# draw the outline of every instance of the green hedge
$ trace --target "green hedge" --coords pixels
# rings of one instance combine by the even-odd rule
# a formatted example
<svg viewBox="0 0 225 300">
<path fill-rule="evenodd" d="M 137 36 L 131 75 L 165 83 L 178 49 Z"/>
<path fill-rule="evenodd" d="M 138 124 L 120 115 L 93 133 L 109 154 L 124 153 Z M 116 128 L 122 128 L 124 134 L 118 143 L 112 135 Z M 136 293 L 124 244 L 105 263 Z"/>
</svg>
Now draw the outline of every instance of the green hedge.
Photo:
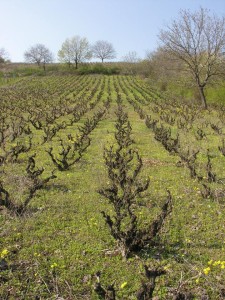
<svg viewBox="0 0 225 300">
<path fill-rule="evenodd" d="M 82 75 L 87 74 L 100 74 L 111 75 L 118 74 L 120 73 L 120 69 L 118 67 L 106 66 L 102 64 L 95 64 L 93 65 L 88 65 L 82 66 L 78 69 L 78 73 Z"/>
</svg>

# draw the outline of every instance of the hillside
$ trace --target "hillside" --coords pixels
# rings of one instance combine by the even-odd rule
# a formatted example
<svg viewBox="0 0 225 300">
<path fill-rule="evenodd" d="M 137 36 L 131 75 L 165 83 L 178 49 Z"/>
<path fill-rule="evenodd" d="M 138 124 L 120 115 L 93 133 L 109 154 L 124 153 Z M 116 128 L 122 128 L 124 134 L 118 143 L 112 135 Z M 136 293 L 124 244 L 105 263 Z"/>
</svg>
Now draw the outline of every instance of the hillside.
<svg viewBox="0 0 225 300">
<path fill-rule="evenodd" d="M 207 110 L 201 110 L 198 106 L 162 96 L 138 77 L 118 75 L 75 75 L 71 74 L 37 77 L 20 77 L 0 86 L 0 234 L 0 299 L 152 299 L 152 292 L 155 299 L 224 299 L 225 295 L 225 227 L 224 221 L 225 205 L 225 106 L 211 107 Z M 107 287 L 114 284 L 116 296 L 110 295 Z M 138 241 L 137 245 L 131 246 L 135 237 Z M 154 225 L 157 231 L 153 235 Z"/>
</svg>

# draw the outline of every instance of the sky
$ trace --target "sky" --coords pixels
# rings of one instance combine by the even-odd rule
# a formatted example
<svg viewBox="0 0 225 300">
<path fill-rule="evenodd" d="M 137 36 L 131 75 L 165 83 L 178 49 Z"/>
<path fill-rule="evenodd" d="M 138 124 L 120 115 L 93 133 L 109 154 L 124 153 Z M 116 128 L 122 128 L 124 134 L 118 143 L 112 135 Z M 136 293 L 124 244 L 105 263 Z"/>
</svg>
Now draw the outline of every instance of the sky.
<svg viewBox="0 0 225 300">
<path fill-rule="evenodd" d="M 115 0 L 0 0 L 0 48 L 6 49 L 12 62 L 24 62 L 24 52 L 34 45 L 38 43 L 44 44 L 54 55 L 57 62 L 57 54 L 61 47 L 65 39 L 78 35 L 82 37 L 86 37 L 91 44 L 93 44 L 100 39 L 112 43 L 116 51 L 117 55 L 116 60 L 120 60 L 130 52 L 136 51 L 140 58 L 144 58 L 147 51 L 153 51 L 157 49 L 158 45 L 158 35 L 160 31 L 173 20 L 179 17 L 179 11 L 182 9 L 188 9 L 191 11 L 196 11 L 201 7 L 209 9 L 218 16 L 225 16 L 225 0 Z"/>
</svg>

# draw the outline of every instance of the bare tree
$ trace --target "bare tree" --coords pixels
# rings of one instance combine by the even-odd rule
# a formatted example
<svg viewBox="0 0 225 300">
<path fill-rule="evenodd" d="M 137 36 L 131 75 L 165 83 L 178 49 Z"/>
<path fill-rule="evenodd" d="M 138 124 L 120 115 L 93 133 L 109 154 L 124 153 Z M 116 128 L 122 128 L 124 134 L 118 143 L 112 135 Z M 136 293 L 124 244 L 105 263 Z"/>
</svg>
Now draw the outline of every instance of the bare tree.
<svg viewBox="0 0 225 300">
<path fill-rule="evenodd" d="M 179 19 L 172 22 L 166 29 L 161 31 L 159 37 L 162 43 L 162 46 L 168 54 L 184 62 L 185 69 L 191 74 L 199 91 L 203 107 L 207 109 L 207 103 L 204 90 L 211 78 L 221 74 L 221 62 L 225 47 L 225 17 L 220 18 L 214 15 L 210 15 L 207 9 L 200 8 L 200 10 L 193 13 L 188 10 L 181 10 Z"/>
<path fill-rule="evenodd" d="M 93 56 L 96 58 L 102 59 L 101 60 L 103 63 L 104 59 L 112 59 L 116 57 L 116 53 L 112 44 L 106 41 L 100 40 L 94 44 L 92 48 Z"/>
<path fill-rule="evenodd" d="M 8 61 L 9 59 L 8 58 L 8 54 L 6 50 L 4 49 L 6 48 L 0 48 L 0 63 L 4 63 Z"/>
<path fill-rule="evenodd" d="M 43 65 L 44 71 L 46 68 L 46 63 L 49 63 L 53 61 L 53 55 L 49 49 L 45 46 L 42 44 L 36 44 L 36 45 L 31 47 L 29 50 L 24 53 L 25 60 L 26 62 L 35 63 L 39 66 Z"/>
<path fill-rule="evenodd" d="M 58 53 L 59 60 L 62 62 L 68 63 L 70 67 L 72 62 L 74 62 L 77 70 L 78 66 L 78 63 L 91 59 L 92 55 L 89 42 L 88 42 L 87 38 L 76 35 L 70 39 L 66 39 Z"/>
<path fill-rule="evenodd" d="M 141 60 L 138 56 L 137 52 L 135 51 L 131 51 L 127 53 L 122 59 L 124 61 L 130 63 L 136 63 L 140 61 Z"/>
<path fill-rule="evenodd" d="M 129 51 L 126 55 L 122 57 L 123 65 L 123 72 L 126 74 L 130 74 L 134 75 L 140 72 L 143 72 L 140 70 L 144 67 L 145 68 L 141 62 L 141 58 L 139 58 L 137 52 L 135 51 Z"/>
</svg>

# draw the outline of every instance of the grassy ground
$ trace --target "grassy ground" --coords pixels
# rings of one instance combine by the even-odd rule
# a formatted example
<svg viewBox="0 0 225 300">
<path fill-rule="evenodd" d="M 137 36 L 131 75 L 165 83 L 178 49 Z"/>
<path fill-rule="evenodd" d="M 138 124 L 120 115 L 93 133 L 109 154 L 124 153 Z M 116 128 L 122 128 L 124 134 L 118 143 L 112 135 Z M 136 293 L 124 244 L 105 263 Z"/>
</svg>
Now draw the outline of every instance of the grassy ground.
<svg viewBox="0 0 225 300">
<path fill-rule="evenodd" d="M 91 143 L 81 160 L 68 170 L 62 172 L 55 170 L 57 178 L 49 182 L 45 188 L 38 191 L 30 203 L 24 216 L 17 217 L 2 206 L 0 217 L 0 252 L 1 256 L 0 271 L 0 299 L 7 299 L 91 299 L 95 300 L 100 299 L 93 289 L 96 272 L 101 271 L 101 281 L 103 286 L 115 283 L 117 299 L 137 299 L 136 294 L 144 277 L 144 265 L 154 268 L 160 266 L 166 270 L 166 275 L 158 277 L 154 295 L 161 299 L 172 299 L 173 295 L 192 293 L 196 299 L 201 299 L 202 295 L 208 295 L 206 299 L 224 299 L 225 261 L 224 207 L 225 195 L 224 179 L 225 175 L 225 158 L 218 149 L 225 134 L 225 123 L 220 110 L 199 111 L 192 124 L 192 129 L 179 129 L 176 124 L 170 125 L 160 118 L 164 111 L 178 119 L 185 115 L 192 115 L 196 108 L 191 108 L 185 113 L 185 108 L 179 103 L 175 104 L 168 101 L 165 107 L 158 107 L 156 103 L 161 103 L 160 98 L 141 81 L 134 77 L 112 76 L 84 76 L 68 76 L 37 78 L 32 81 L 28 78 L 20 84 L 5 87 L 0 90 L 0 96 L 3 100 L 4 111 L 17 118 L 19 114 L 15 112 L 15 106 L 24 115 L 28 114 L 25 105 L 29 95 L 30 107 L 35 110 L 37 103 L 44 103 L 40 109 L 49 112 L 53 106 L 62 108 L 66 106 L 74 107 L 76 103 L 88 100 L 88 105 L 95 102 L 99 90 L 103 92 L 94 106 L 89 108 L 79 121 L 71 125 L 67 122 L 72 116 L 71 112 L 57 118 L 53 124 L 66 122 L 67 126 L 61 130 L 49 141 L 42 144 L 44 132 L 36 129 L 30 124 L 32 135 L 32 146 L 28 153 L 20 154 L 17 162 L 6 161 L 0 168 L 2 182 L 18 204 L 27 195 L 25 175 L 28 155 L 36 153 L 36 163 L 39 168 L 45 167 L 42 177 L 48 176 L 55 167 L 46 151 L 52 146 L 55 154 L 59 152 L 59 138 L 66 140 L 69 133 L 75 138 L 82 125 L 103 107 L 103 103 L 108 98 L 111 104 L 95 129 L 90 133 Z M 132 127 L 133 148 L 137 149 L 143 161 L 140 177 L 143 181 L 150 177 L 150 187 L 137 201 L 143 204 L 137 213 L 140 226 L 145 226 L 157 216 L 169 190 L 173 198 L 173 211 L 166 221 L 155 245 L 134 254 L 126 260 L 122 257 L 112 236 L 111 236 L 100 211 L 112 212 L 112 206 L 97 192 L 101 188 L 107 186 L 109 182 L 103 156 L 105 146 L 115 144 L 115 129 L 118 92 L 121 96 L 124 111 L 128 113 L 128 117 Z M 196 163 L 197 172 L 204 179 L 192 178 L 186 164 L 181 162 L 179 155 L 169 153 L 155 137 L 154 131 L 146 127 L 145 119 L 148 114 L 172 130 L 173 135 L 179 132 L 182 150 L 191 148 L 200 150 Z M 207 182 L 206 164 L 208 147 L 212 156 L 213 169 L 219 181 L 211 183 Z M 204 183 L 218 194 L 205 198 L 201 195 Z M 18 140 L 28 142 L 27 135 L 22 135 L 11 141 L 9 135 L 6 146 L 7 150 Z M 141 119 L 129 101 L 143 109 L 145 117 Z M 36 91 L 47 85 L 45 99 Z M 204 138 L 198 139 L 197 131 L 200 127 L 205 134 Z M 220 134 L 211 128 L 210 124 L 219 125 Z M 93 87 L 99 82 L 98 90 L 92 94 Z M 4 271 L 3 262 L 8 265 Z M 5 152 L 2 145 L 1 156 Z M 11 119 L 6 119 L 10 125 Z M 10 105 L 14 107 L 11 111 Z"/>
<path fill-rule="evenodd" d="M 201 103 L 200 96 L 198 90 L 194 86 L 189 83 L 187 87 L 186 85 L 187 85 L 184 78 L 183 82 L 178 84 L 175 80 L 168 81 L 168 83 L 160 84 L 162 85 L 158 84 L 160 90 L 166 90 L 166 94 L 173 95 L 174 97 L 181 98 L 189 102 L 200 103 Z M 224 81 L 222 80 L 213 84 L 206 86 L 205 90 L 205 94 L 207 99 L 208 104 L 224 105 L 225 93 L 225 88 Z"/>
</svg>

